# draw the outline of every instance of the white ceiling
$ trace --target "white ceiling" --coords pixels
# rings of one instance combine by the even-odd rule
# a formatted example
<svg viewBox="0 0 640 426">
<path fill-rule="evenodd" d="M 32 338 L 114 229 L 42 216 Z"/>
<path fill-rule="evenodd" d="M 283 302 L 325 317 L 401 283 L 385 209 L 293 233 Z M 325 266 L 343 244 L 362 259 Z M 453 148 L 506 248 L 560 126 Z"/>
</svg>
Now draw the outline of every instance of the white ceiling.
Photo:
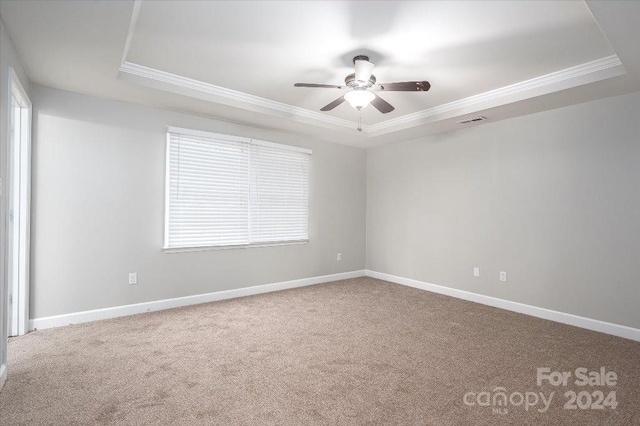
<svg viewBox="0 0 640 426">
<path fill-rule="evenodd" d="M 639 39 L 633 13 L 640 13 L 638 5 L 613 2 L 553 1 L 389 2 L 278 2 L 150 1 L 0 1 L 0 13 L 32 81 L 52 87 L 288 131 L 342 143 L 365 147 L 461 127 L 454 122 L 478 113 L 494 120 L 640 89 L 640 59 L 629 42 Z M 351 57 L 364 52 L 377 65 L 374 73 L 380 82 L 428 79 L 433 87 L 429 92 L 380 94 L 397 109 L 385 116 L 370 106 L 362 111 L 363 133 L 356 132 L 357 112 L 346 103 L 326 114 L 318 109 L 344 93 L 339 90 L 294 88 L 295 81 L 340 84 L 352 70 Z"/>
</svg>

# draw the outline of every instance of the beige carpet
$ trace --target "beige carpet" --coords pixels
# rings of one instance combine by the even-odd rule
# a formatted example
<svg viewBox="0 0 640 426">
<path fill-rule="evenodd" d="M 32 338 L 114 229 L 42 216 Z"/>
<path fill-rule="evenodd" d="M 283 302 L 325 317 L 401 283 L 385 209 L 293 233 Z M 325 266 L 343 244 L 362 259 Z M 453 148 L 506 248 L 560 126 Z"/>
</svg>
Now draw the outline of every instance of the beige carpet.
<svg viewBox="0 0 640 426">
<path fill-rule="evenodd" d="M 640 425 L 640 343 L 563 325 L 368 278 L 357 279 L 172 310 L 36 332 L 9 341 L 10 376 L 0 396 L 0 424 L 292 424 L 427 424 L 431 425 L 500 424 Z M 589 392 L 616 390 L 617 409 L 563 409 L 566 390 L 584 391 L 570 382 L 567 387 L 535 384 L 537 367 L 570 372 L 579 367 L 613 370 L 619 378 L 616 387 L 592 387 Z M 524 405 L 490 406 L 465 405 L 463 398 L 469 392 L 492 391 L 502 386 L 510 397 L 515 392 L 555 393 L 546 413 Z M 508 410 L 507 414 L 494 413 L 492 408 Z"/>
</svg>

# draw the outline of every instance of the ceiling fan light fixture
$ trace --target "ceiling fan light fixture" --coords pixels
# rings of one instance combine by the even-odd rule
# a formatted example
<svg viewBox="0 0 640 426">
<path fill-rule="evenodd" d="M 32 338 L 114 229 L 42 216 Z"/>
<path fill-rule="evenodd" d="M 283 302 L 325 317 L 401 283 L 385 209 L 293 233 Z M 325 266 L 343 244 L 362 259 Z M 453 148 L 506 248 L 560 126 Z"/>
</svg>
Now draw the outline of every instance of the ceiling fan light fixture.
<svg viewBox="0 0 640 426">
<path fill-rule="evenodd" d="M 375 99 L 375 94 L 369 91 L 365 90 L 352 90 L 344 95 L 344 97 L 351 106 L 359 110 L 367 106 L 372 101 Z"/>
<path fill-rule="evenodd" d="M 361 85 L 366 85 L 369 80 L 374 69 L 375 65 L 367 60 L 361 59 L 354 60 L 355 68 L 355 78 L 357 82 Z"/>
</svg>

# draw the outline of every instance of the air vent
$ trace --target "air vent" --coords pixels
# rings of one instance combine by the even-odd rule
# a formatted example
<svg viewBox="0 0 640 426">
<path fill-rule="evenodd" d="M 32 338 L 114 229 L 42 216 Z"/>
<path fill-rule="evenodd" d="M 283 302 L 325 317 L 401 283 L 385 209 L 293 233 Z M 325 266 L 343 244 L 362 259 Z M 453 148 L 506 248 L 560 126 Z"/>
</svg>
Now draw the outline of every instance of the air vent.
<svg viewBox="0 0 640 426">
<path fill-rule="evenodd" d="M 472 117 L 456 122 L 459 124 L 464 124 L 486 120 L 486 117 L 482 116 L 474 116 L 476 117 Z"/>
</svg>

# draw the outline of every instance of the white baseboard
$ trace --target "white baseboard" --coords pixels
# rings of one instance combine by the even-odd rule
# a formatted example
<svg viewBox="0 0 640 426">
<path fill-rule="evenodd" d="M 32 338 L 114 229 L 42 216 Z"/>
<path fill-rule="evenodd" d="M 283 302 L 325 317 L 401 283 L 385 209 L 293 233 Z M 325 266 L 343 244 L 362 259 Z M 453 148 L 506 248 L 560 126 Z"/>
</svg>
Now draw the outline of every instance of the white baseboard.
<svg viewBox="0 0 640 426">
<path fill-rule="evenodd" d="M 516 302 L 470 292 L 411 279 L 374 271 L 366 270 L 366 276 L 375 278 L 424 290 L 495 307 L 553 321 L 637 341 L 640 341 L 640 329 L 579 316 Z"/>
<path fill-rule="evenodd" d="M 358 270 L 349 272 L 307 278 L 276 283 L 255 286 L 183 297 L 106 308 L 60 315 L 31 319 L 29 323 L 29 330 L 44 329 L 125 316 L 210 302 L 253 295 L 312 285 L 329 282 L 365 276 L 365 270 Z"/>
<path fill-rule="evenodd" d="M 0 390 L 2 390 L 7 378 L 7 369 L 5 364 L 1 365 L 0 366 Z"/>
</svg>

